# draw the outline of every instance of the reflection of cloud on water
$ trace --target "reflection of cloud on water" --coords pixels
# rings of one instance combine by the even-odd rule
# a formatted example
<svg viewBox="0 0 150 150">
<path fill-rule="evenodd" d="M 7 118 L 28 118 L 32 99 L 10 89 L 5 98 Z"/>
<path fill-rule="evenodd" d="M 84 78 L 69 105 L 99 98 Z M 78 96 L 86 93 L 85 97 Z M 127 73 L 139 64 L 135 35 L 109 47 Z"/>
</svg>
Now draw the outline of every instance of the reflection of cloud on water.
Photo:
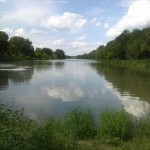
<svg viewBox="0 0 150 150">
<path fill-rule="evenodd" d="M 77 101 L 81 99 L 80 98 L 84 97 L 85 94 L 84 93 L 80 88 L 66 88 L 54 87 L 46 90 L 47 94 L 50 98 L 55 98 L 53 99 L 57 98 L 55 99 L 60 99 L 65 102 L 73 101 Z"/>
<path fill-rule="evenodd" d="M 147 114 L 150 109 L 150 104 L 145 101 L 142 101 L 138 98 L 140 97 L 135 97 L 131 96 L 128 92 L 124 92 L 122 95 L 117 89 L 117 88 L 114 87 L 112 83 L 106 82 L 105 87 L 113 92 L 122 103 L 124 107 L 125 110 L 129 113 L 137 117 L 140 117 L 146 114 Z"/>
</svg>

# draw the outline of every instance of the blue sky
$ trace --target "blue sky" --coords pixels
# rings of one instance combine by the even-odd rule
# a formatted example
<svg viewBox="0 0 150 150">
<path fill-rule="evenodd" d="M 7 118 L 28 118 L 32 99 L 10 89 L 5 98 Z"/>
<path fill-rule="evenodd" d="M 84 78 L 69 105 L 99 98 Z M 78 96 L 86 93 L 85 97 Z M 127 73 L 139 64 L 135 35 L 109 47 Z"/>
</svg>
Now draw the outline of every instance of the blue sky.
<svg viewBox="0 0 150 150">
<path fill-rule="evenodd" d="M 0 30 L 7 32 L 10 37 L 15 36 L 21 36 L 25 38 L 29 38 L 33 43 L 34 47 L 48 47 L 54 50 L 58 48 L 64 50 L 67 55 L 76 55 L 80 54 L 87 53 L 97 48 L 99 45 L 104 44 L 113 39 L 117 36 L 125 29 L 133 30 L 133 29 L 137 28 L 141 29 L 150 25 L 150 0 L 0 0 Z"/>
</svg>

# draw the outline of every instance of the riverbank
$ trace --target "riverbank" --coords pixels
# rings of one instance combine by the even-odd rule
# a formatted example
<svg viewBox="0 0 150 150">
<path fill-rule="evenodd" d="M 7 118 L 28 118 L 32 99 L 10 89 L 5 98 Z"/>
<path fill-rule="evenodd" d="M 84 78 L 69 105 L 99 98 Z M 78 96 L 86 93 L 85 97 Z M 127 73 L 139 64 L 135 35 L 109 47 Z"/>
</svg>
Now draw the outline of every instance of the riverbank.
<svg viewBox="0 0 150 150">
<path fill-rule="evenodd" d="M 108 65 L 112 66 L 121 67 L 134 69 L 139 70 L 150 69 L 150 59 L 147 59 L 143 60 L 109 60 L 105 61 L 107 60 L 103 61 L 103 59 L 101 62 Z"/>
<path fill-rule="evenodd" d="M 29 119 L 22 110 L 12 110 L 4 105 L 0 104 L 0 149 L 10 149 L 14 150 L 18 149 L 33 150 L 50 150 L 48 149 L 55 150 L 91 150 L 101 149 L 106 150 L 122 150 L 126 149 L 139 150 L 149 150 L 150 144 L 149 142 L 150 138 L 150 117 L 146 116 L 140 119 L 136 118 L 122 110 L 105 110 L 100 114 L 100 118 L 98 122 L 96 122 L 94 116 L 90 110 L 85 110 L 78 108 L 76 108 L 67 114 L 66 117 L 60 119 L 51 117 L 40 123 L 34 120 Z"/>
<path fill-rule="evenodd" d="M 10 56 L 6 56 L 4 57 L 0 57 L 0 62 L 11 62 L 15 61 L 28 60 L 34 60 L 34 58 L 26 57 L 21 57 L 13 56 L 15 57 Z"/>
</svg>

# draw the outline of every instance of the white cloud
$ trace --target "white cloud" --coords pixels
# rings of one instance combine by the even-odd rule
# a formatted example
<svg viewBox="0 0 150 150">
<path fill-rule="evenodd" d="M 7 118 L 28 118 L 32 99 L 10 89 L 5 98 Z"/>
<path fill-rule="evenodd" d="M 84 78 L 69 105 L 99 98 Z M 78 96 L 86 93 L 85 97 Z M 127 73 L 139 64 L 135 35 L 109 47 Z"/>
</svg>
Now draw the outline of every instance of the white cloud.
<svg viewBox="0 0 150 150">
<path fill-rule="evenodd" d="M 15 30 L 13 34 L 15 35 L 13 36 L 20 36 L 25 37 L 26 36 L 26 32 L 24 28 L 20 28 L 16 30 Z"/>
<path fill-rule="evenodd" d="M 95 17 L 93 18 L 89 21 L 90 24 L 94 24 L 97 28 L 98 27 L 102 24 L 101 23 L 99 20 L 101 19 L 98 19 Z"/>
<path fill-rule="evenodd" d="M 45 31 L 39 30 L 32 28 L 34 29 L 31 29 L 30 33 L 36 35 L 40 35 L 47 34 Z"/>
<path fill-rule="evenodd" d="M 42 24 L 43 21 L 47 15 L 48 13 L 50 16 L 52 8 L 49 8 L 49 11 L 44 5 L 40 5 L 42 4 L 35 1 L 24 1 L 20 2 L 18 1 L 14 1 L 14 3 L 15 7 L 11 7 L 13 8 L 5 12 L 1 15 L 0 23 L 6 24 L 10 24 L 15 25 L 15 24 L 24 25 L 37 25 Z"/>
<path fill-rule="evenodd" d="M 84 95 L 84 91 L 79 88 L 66 88 L 68 87 L 64 88 L 55 87 L 53 88 L 53 87 L 47 90 L 45 91 L 47 91 L 47 95 L 51 98 L 55 98 L 58 99 L 58 98 L 62 100 L 64 102 L 76 101 L 80 100 L 80 98 L 84 97 L 85 93 Z"/>
<path fill-rule="evenodd" d="M 120 6 L 124 7 L 128 7 L 133 3 L 138 0 L 121 0 L 119 4 Z"/>
<path fill-rule="evenodd" d="M 104 28 L 108 29 L 109 27 L 109 23 L 105 23 L 104 26 Z"/>
<path fill-rule="evenodd" d="M 78 14 L 67 12 L 63 12 L 65 13 L 61 16 L 51 16 L 47 21 L 47 26 L 48 26 L 54 30 L 55 31 L 66 31 L 70 30 L 70 31 L 75 29 L 79 29 L 83 27 L 87 22 L 87 20 L 83 18 L 84 17 Z"/>
<path fill-rule="evenodd" d="M 13 29 L 9 28 L 5 28 L 0 30 L 3 31 L 7 33 L 9 35 L 11 35 L 13 33 Z"/>
<path fill-rule="evenodd" d="M 50 43 L 53 45 L 58 46 L 62 46 L 66 45 L 65 38 L 59 38 L 61 39 L 54 40 Z"/>
<path fill-rule="evenodd" d="M 84 41 L 75 41 L 69 45 L 73 48 L 81 48 L 86 46 L 88 44 Z"/>
<path fill-rule="evenodd" d="M 106 89 L 107 89 L 113 92 L 121 102 L 126 112 L 127 112 L 137 117 L 141 117 L 146 115 L 147 114 L 148 114 L 150 108 L 150 104 L 149 103 L 145 101 L 141 101 L 139 97 L 134 97 L 130 95 L 131 94 L 127 92 L 121 93 L 119 92 L 118 89 L 113 86 L 113 84 L 107 81 L 106 81 L 105 85 Z"/>
<path fill-rule="evenodd" d="M 107 42 L 96 42 L 96 45 L 101 46 L 99 45 L 104 45 L 105 47 L 106 43 Z M 95 44 L 95 43 L 94 42 L 94 44 Z"/>
<path fill-rule="evenodd" d="M 127 29 L 131 30 L 137 28 L 142 28 L 150 25 L 150 0 L 137 0 L 139 1 L 134 1 L 134 3 L 132 3 L 128 10 L 127 14 L 122 17 L 117 24 L 113 26 L 107 31 L 106 35 L 109 36 L 116 36 L 120 34 L 123 30 Z"/>
<path fill-rule="evenodd" d="M 54 49 L 58 49 L 59 48 L 64 49 L 62 48 L 67 47 L 67 44 L 69 43 L 67 43 L 65 38 L 61 38 L 57 39 L 49 40 L 47 42 L 47 40 L 42 42 L 42 41 L 35 44 L 35 47 L 39 47 L 43 48 L 44 47 L 48 47 Z"/>
<path fill-rule="evenodd" d="M 79 41 L 82 41 L 86 39 L 87 35 L 85 34 L 84 34 L 76 39 Z"/>
</svg>

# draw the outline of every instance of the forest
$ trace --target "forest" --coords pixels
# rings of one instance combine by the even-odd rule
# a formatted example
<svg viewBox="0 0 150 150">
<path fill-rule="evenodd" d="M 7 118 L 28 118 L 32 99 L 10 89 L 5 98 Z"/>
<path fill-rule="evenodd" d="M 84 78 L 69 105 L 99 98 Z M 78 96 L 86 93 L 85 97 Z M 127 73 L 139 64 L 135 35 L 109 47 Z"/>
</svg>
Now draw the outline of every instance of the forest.
<svg viewBox="0 0 150 150">
<path fill-rule="evenodd" d="M 19 36 L 15 36 L 10 38 L 9 37 L 4 31 L 0 31 L 0 61 L 8 61 L 12 59 L 12 60 L 25 59 L 62 59 L 66 58 L 64 50 L 58 49 L 55 51 L 49 48 L 38 48 L 34 49 L 34 48 L 31 41 L 29 39 L 25 39 L 25 38 Z"/>
<path fill-rule="evenodd" d="M 140 60 L 150 58 L 150 27 L 140 30 L 138 29 L 134 29 L 133 31 L 125 30 L 117 37 L 113 40 L 107 43 L 106 46 L 102 45 L 101 45 L 95 50 L 94 50 L 87 54 L 79 55 L 78 54 L 77 58 L 89 59 L 106 60 Z"/>
</svg>

